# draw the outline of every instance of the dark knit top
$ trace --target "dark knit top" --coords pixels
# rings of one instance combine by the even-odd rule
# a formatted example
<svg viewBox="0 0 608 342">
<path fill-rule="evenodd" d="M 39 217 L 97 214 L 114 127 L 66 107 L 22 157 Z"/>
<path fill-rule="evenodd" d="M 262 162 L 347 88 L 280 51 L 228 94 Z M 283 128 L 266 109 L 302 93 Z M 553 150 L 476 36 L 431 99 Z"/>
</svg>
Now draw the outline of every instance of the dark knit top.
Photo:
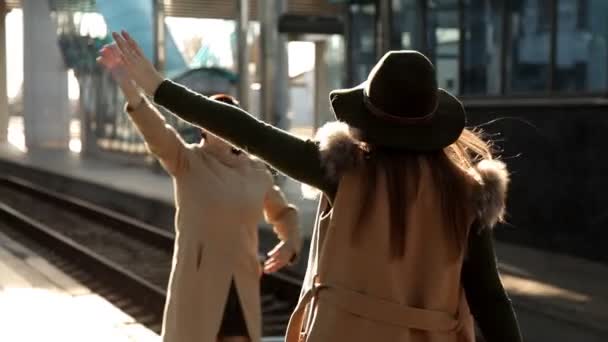
<svg viewBox="0 0 608 342">
<path fill-rule="evenodd" d="M 326 177 L 326 173 L 321 163 L 319 147 L 315 141 L 302 139 L 259 120 L 242 109 L 209 99 L 167 79 L 159 86 L 154 95 L 154 101 L 187 122 L 201 127 L 260 158 L 290 177 L 319 189 L 330 198 L 336 193 L 336 185 Z M 463 265 L 462 280 L 471 311 L 487 342 L 518 342 L 522 340 L 515 314 L 511 302 L 502 285 L 498 273 L 491 230 L 472 227 L 468 246 L 468 253 Z"/>
</svg>

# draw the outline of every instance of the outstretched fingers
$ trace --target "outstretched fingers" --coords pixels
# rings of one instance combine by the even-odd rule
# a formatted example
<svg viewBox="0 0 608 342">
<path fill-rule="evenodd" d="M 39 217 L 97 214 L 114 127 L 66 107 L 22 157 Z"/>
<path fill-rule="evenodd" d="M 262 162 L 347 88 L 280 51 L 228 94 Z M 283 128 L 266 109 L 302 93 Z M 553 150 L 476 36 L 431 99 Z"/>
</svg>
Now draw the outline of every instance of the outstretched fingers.
<svg viewBox="0 0 608 342">
<path fill-rule="evenodd" d="M 286 265 L 286 262 L 278 258 L 270 258 L 265 262 L 264 267 L 264 271 L 267 273 L 273 273 L 279 270 Z"/>
<path fill-rule="evenodd" d="M 271 251 L 268 254 L 269 257 L 264 264 L 264 269 L 265 273 L 273 273 L 288 265 L 292 254 L 291 250 L 288 245 L 283 242 L 281 242 Z"/>
<path fill-rule="evenodd" d="M 124 30 L 121 33 L 113 32 L 112 35 L 121 54 L 121 57 L 126 70 L 139 86 L 149 95 L 153 95 L 157 88 L 164 80 L 163 76 L 155 69 L 153 64 L 146 58 L 142 50 L 136 42 Z"/>
<path fill-rule="evenodd" d="M 121 32 L 123 38 L 127 43 L 133 52 L 139 57 L 144 58 L 145 56 L 141 48 L 134 39 L 132 39 L 130 35 L 125 31 L 124 30 Z"/>
<path fill-rule="evenodd" d="M 123 61 L 124 62 L 129 65 L 135 64 L 136 60 L 136 56 L 134 54 L 131 50 L 128 44 L 121 35 L 113 31 L 112 35 L 120 51 L 121 57 Z"/>
</svg>

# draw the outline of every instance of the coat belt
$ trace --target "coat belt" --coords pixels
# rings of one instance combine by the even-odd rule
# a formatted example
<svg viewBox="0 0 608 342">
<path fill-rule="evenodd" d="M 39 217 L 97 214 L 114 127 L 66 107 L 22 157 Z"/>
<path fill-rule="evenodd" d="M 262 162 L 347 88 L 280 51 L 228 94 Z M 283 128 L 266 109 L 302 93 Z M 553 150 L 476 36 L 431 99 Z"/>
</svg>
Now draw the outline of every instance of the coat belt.
<svg viewBox="0 0 608 342">
<path fill-rule="evenodd" d="M 406 328 L 436 332 L 454 332 L 462 329 L 462 320 L 459 316 L 468 314 L 463 310 L 464 306 L 460 305 L 461 309 L 457 317 L 445 312 L 412 307 L 373 297 L 351 290 L 316 283 L 312 288 L 305 292 L 293 313 L 287 331 L 287 342 L 302 341 L 305 334 L 301 332 L 302 328 L 302 321 L 306 305 L 316 298 L 317 302 L 326 302 L 350 313 L 369 320 L 398 326 Z"/>
</svg>

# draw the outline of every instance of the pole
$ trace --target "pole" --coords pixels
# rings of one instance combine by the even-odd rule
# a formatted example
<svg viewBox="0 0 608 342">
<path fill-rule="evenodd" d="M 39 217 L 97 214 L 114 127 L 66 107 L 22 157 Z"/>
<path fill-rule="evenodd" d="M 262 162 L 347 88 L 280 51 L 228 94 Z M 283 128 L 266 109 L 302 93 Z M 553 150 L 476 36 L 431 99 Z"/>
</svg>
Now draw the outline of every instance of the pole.
<svg viewBox="0 0 608 342">
<path fill-rule="evenodd" d="M 7 11 L 6 10 L 6 3 L 4 0 L 0 0 L 0 143 L 6 142 L 8 135 L 9 110 L 8 105 L 7 91 L 6 58 L 6 29 L 5 20 Z"/>
<path fill-rule="evenodd" d="M 377 59 L 381 57 L 390 50 L 391 21 L 391 4 L 389 0 L 379 0 L 377 3 L 377 16 L 376 14 L 377 22 L 377 38 L 376 50 Z"/>
<path fill-rule="evenodd" d="M 327 44 L 327 40 L 320 40 L 315 43 L 315 69 L 314 100 L 315 104 L 314 117 L 314 132 L 327 120 L 327 113 L 329 109 L 328 92 L 329 94 L 328 83 L 328 68 L 326 60 Z"/>
<path fill-rule="evenodd" d="M 268 123 L 287 129 L 288 125 L 286 116 L 288 105 L 288 68 L 286 38 L 279 35 L 278 28 L 278 21 L 279 15 L 285 10 L 285 0 L 265 0 L 263 1 L 258 1 L 258 14 L 260 25 L 260 51 L 261 99 L 261 117 Z"/>
<path fill-rule="evenodd" d="M 249 48 L 247 39 L 248 35 L 249 11 L 249 0 L 237 0 L 237 25 L 236 29 L 237 35 L 237 45 L 238 59 L 237 67 L 239 78 L 237 94 L 242 108 L 249 111 L 250 80 L 249 73 Z"/>
<path fill-rule="evenodd" d="M 8 121 L 9 117 L 8 106 L 8 100 L 6 88 L 6 1 L 0 0 L 0 143 L 6 142 L 8 138 Z"/>
<path fill-rule="evenodd" d="M 166 56 L 165 55 L 165 38 L 164 11 L 164 7 L 163 0 L 150 0 L 153 1 L 153 16 L 152 20 L 153 26 L 154 48 L 153 53 L 153 60 L 155 67 L 158 71 L 162 73 L 164 72 Z"/>
</svg>

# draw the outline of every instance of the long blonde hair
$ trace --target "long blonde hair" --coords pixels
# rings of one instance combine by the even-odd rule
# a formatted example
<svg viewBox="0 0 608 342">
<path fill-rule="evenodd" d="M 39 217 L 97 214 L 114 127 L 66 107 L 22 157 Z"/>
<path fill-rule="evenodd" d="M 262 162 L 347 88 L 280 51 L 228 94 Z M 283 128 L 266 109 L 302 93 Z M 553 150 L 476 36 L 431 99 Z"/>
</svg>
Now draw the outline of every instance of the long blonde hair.
<svg viewBox="0 0 608 342">
<path fill-rule="evenodd" d="M 493 145 L 491 141 L 483 139 L 483 131 L 480 129 L 469 129 L 465 128 L 456 142 L 444 149 L 446 154 L 454 164 L 466 170 L 467 170 L 473 167 L 474 163 L 482 159 L 493 159 Z"/>
<path fill-rule="evenodd" d="M 359 209 L 359 222 L 363 221 L 368 213 L 365 209 L 365 198 L 371 198 L 377 186 L 379 172 L 384 172 L 388 196 L 390 225 L 390 253 L 392 257 L 397 258 L 404 255 L 406 232 L 407 212 L 408 204 L 416 199 L 420 182 L 421 162 L 425 161 L 429 166 L 433 180 L 440 192 L 442 213 L 447 223 L 448 233 L 461 250 L 466 248 L 468 228 L 466 224 L 470 209 L 471 184 L 465 173 L 480 159 L 492 159 L 492 146 L 490 142 L 483 139 L 481 130 L 465 129 L 457 141 L 451 145 L 441 150 L 430 152 L 419 152 L 406 150 L 367 146 L 368 154 L 367 162 L 364 164 L 365 172 L 363 179 L 362 205 Z M 359 228 L 363 226 L 359 223 L 353 232 L 353 238 L 355 242 L 360 234 Z"/>
</svg>

